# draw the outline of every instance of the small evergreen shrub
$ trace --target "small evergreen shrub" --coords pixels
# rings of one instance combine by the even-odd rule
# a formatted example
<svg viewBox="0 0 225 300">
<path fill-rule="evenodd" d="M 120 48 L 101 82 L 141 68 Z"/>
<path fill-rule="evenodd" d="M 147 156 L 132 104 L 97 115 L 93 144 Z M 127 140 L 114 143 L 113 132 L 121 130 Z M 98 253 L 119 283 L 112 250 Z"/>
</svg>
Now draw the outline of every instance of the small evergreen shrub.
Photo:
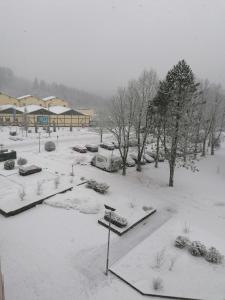
<svg viewBox="0 0 225 300">
<path fill-rule="evenodd" d="M 153 285 L 153 289 L 156 291 L 159 291 L 163 289 L 163 281 L 162 279 L 158 277 L 159 278 L 153 278 L 152 285 Z"/>
<path fill-rule="evenodd" d="M 105 183 L 98 183 L 97 181 L 93 180 L 88 180 L 86 184 L 86 187 L 94 190 L 97 192 L 102 193 L 100 194 L 105 194 L 108 190 L 109 186 Z"/>
<path fill-rule="evenodd" d="M 123 227 L 127 226 L 128 222 L 127 219 L 119 215 L 112 211 L 111 214 L 111 223 L 117 226 L 118 227 Z M 105 211 L 104 219 L 107 221 L 110 221 L 110 213 L 109 211 Z"/>
<path fill-rule="evenodd" d="M 6 161 L 5 161 L 4 165 L 4 169 L 7 170 L 13 170 L 15 167 L 15 161 L 13 160 L 8 160 Z"/>
<path fill-rule="evenodd" d="M 188 238 L 183 236 L 178 236 L 175 241 L 175 246 L 181 249 L 185 247 L 190 244 L 190 242 Z"/>
<path fill-rule="evenodd" d="M 20 157 L 17 161 L 17 164 L 20 166 L 27 164 L 27 160 L 24 158 Z"/>
<path fill-rule="evenodd" d="M 49 152 L 52 151 L 54 151 L 56 148 L 55 143 L 52 141 L 47 141 L 45 144 L 45 150 Z"/>
<path fill-rule="evenodd" d="M 212 248 L 209 248 L 205 255 L 205 259 L 209 262 L 217 264 L 221 264 L 224 257 L 223 256 L 215 247 L 210 247 Z"/>
<path fill-rule="evenodd" d="M 207 251 L 207 250 L 204 244 L 198 241 L 193 241 L 190 245 L 188 249 L 190 253 L 194 256 L 205 256 Z"/>
</svg>

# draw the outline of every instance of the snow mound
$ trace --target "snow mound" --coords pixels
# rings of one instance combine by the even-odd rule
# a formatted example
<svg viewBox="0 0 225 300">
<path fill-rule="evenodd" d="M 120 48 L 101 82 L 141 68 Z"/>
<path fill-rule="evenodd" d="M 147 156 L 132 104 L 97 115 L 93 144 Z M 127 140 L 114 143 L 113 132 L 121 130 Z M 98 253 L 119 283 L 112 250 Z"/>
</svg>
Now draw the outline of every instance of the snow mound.
<svg viewBox="0 0 225 300">
<path fill-rule="evenodd" d="M 88 198 L 67 198 L 59 197 L 62 195 L 56 195 L 55 197 L 45 200 L 44 203 L 50 206 L 60 208 L 68 209 L 73 209 L 77 210 L 81 213 L 88 214 L 98 214 L 101 208 L 99 203 L 95 200 Z"/>
</svg>

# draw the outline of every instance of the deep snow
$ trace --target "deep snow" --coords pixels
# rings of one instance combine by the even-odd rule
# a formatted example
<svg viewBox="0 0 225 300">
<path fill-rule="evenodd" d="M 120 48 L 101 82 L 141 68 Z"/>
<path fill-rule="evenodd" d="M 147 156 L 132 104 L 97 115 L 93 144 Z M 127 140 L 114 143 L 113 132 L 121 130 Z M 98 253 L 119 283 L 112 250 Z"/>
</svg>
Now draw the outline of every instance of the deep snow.
<svg viewBox="0 0 225 300">
<path fill-rule="evenodd" d="M 72 133 L 67 129 L 62 130 L 58 133 L 52 133 L 50 138 L 45 132 L 41 136 L 41 153 L 38 153 L 38 138 L 34 133 L 24 136 L 24 141 L 15 141 L 9 140 L 8 129 L 4 128 L 0 133 L 1 143 L 5 144 L 8 148 L 18 150 L 18 156 L 26 157 L 29 163 L 43 166 L 54 172 L 71 180 L 74 187 L 73 191 L 65 194 L 66 198 L 77 199 L 80 204 L 83 200 L 89 203 L 93 200 L 93 206 L 98 208 L 95 214 L 85 214 L 76 209 L 62 209 L 43 204 L 14 217 L 6 218 L 0 216 L 1 233 L 0 238 L 0 252 L 6 292 L 6 299 L 15 300 L 78 300 L 97 299 L 138 300 L 144 298 L 111 274 L 107 278 L 104 274 L 106 253 L 107 230 L 96 222 L 104 214 L 104 202 L 116 207 L 120 205 L 134 209 L 145 205 L 156 207 L 158 212 L 120 238 L 112 233 L 110 253 L 110 264 L 114 263 L 120 259 L 163 224 L 170 218 L 174 216 L 190 224 L 194 223 L 218 239 L 224 239 L 225 229 L 225 187 L 224 183 L 225 175 L 225 148 L 220 148 L 214 157 L 208 156 L 198 162 L 200 172 L 196 173 L 183 169 L 176 169 L 174 188 L 168 188 L 168 168 L 167 163 L 160 163 L 159 168 L 155 169 L 153 165 L 149 164 L 143 167 L 143 172 L 137 173 L 134 168 L 129 168 L 126 178 L 119 173 L 111 174 L 90 166 L 89 162 L 93 154 L 80 154 L 75 152 L 70 148 L 76 144 L 99 143 L 99 135 L 91 129 L 74 129 Z M 101 195 L 82 186 L 76 187 L 82 177 L 108 183 L 110 187 L 107 195 Z M 49 140 L 56 141 L 57 147 L 56 152 L 46 153 L 43 148 L 43 142 Z M 70 176 L 72 162 L 74 166 L 74 177 Z M 111 141 L 110 136 L 105 134 L 104 141 Z M 78 164 L 82 155 L 82 165 Z"/>
</svg>

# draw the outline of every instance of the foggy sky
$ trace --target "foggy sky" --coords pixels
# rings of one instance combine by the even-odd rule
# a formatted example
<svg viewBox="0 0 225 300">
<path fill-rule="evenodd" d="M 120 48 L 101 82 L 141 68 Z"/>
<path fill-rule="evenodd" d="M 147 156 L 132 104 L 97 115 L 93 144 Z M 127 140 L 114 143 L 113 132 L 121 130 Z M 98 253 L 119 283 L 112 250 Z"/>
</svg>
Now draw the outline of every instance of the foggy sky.
<svg viewBox="0 0 225 300">
<path fill-rule="evenodd" d="M 191 66 L 195 74 L 202 78 L 208 78 L 212 81 L 225 85 L 225 0 L 0 0 L 0 66 L 11 67 L 16 74 L 32 80 L 36 77 L 50 82 L 54 81 L 102 95 L 110 96 L 118 86 L 125 85 L 129 79 L 138 77 L 142 70 L 153 68 L 157 71 L 160 77 L 164 77 L 167 71 L 180 59 L 184 58 Z"/>
</svg>

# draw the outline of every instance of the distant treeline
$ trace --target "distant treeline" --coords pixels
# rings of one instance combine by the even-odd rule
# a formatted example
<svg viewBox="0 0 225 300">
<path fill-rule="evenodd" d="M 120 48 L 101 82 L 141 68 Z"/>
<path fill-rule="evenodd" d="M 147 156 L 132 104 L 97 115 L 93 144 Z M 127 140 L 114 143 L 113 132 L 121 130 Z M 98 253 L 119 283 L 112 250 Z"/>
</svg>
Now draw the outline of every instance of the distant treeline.
<svg viewBox="0 0 225 300">
<path fill-rule="evenodd" d="M 67 100 L 71 106 L 75 108 L 80 107 L 88 107 L 97 108 L 103 103 L 104 99 L 100 97 L 81 90 L 64 85 L 53 82 L 54 83 L 48 83 L 43 80 L 39 80 L 36 78 L 32 81 L 23 78 L 15 75 L 11 69 L 3 67 L 0 67 L 0 91 L 4 92 L 10 96 L 17 97 L 28 94 L 42 98 L 48 96 L 55 96 Z"/>
</svg>

